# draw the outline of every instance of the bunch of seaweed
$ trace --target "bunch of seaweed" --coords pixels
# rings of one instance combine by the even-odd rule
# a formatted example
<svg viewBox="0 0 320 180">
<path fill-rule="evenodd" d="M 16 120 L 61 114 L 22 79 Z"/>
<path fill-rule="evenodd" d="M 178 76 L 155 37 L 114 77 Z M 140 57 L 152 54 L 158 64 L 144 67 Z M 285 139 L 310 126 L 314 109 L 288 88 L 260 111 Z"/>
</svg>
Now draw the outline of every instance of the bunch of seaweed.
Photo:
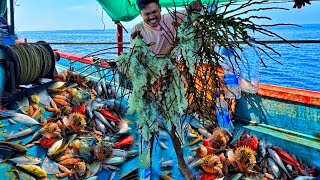
<svg viewBox="0 0 320 180">
<path fill-rule="evenodd" d="M 171 137 L 178 160 L 179 167 L 186 179 L 195 179 L 194 175 L 189 168 L 183 157 L 182 149 L 186 144 L 185 132 L 191 119 L 197 119 L 198 123 L 210 131 L 218 126 L 216 116 L 216 93 L 224 93 L 225 84 L 221 67 L 221 48 L 238 50 L 234 51 L 235 61 L 228 59 L 235 69 L 242 60 L 241 55 L 244 45 L 253 46 L 248 40 L 253 39 L 250 32 L 256 32 L 266 36 L 279 39 L 293 46 L 282 37 L 268 29 L 268 27 L 279 26 L 297 26 L 293 24 L 272 24 L 272 19 L 266 16 L 256 16 L 257 13 L 276 10 L 290 10 L 285 8 L 264 6 L 270 2 L 266 0 L 256 1 L 251 0 L 240 3 L 233 1 L 222 3 L 215 1 L 209 1 L 208 4 L 203 4 L 203 12 L 186 13 L 183 23 L 179 18 L 177 8 L 168 9 L 169 14 L 173 17 L 176 28 L 174 32 L 168 31 L 166 37 L 171 44 L 170 53 L 160 58 L 147 48 L 154 44 L 146 44 L 138 34 L 132 42 L 130 47 L 126 48 L 127 52 L 118 57 L 115 62 L 108 62 L 111 66 L 105 68 L 103 59 L 96 58 L 93 64 L 76 69 L 86 75 L 99 74 L 100 80 L 108 78 L 108 84 L 116 88 L 120 104 L 126 103 L 123 99 L 128 99 L 128 108 L 124 113 L 135 113 L 137 117 L 137 125 L 142 139 L 152 142 L 158 137 L 160 129 L 168 132 Z M 280 64 L 270 53 L 280 56 L 275 48 L 255 40 L 257 50 L 272 60 Z M 235 99 L 227 99 L 231 118 L 235 110 Z M 111 49 L 117 47 L 112 47 L 89 54 L 87 56 L 96 57 Z M 271 22 L 270 24 L 258 24 L 256 20 L 265 20 Z M 266 67 L 264 60 L 260 58 L 261 64 Z M 92 67 L 98 68 L 92 72 Z M 86 73 L 90 69 L 90 73 Z"/>
</svg>

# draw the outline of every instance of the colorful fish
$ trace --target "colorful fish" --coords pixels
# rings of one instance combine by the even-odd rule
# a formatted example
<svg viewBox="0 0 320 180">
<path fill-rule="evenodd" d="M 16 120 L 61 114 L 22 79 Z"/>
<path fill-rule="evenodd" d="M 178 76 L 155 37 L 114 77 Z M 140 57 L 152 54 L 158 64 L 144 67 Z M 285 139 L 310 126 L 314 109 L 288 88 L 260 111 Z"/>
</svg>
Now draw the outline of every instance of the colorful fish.
<svg viewBox="0 0 320 180">
<path fill-rule="evenodd" d="M 134 139 L 133 135 L 130 135 L 128 136 L 123 139 L 122 139 L 114 144 L 114 147 L 119 148 L 124 146 L 133 144 L 134 140 Z"/>
<path fill-rule="evenodd" d="M 47 175 L 47 174 L 43 169 L 38 166 L 34 165 L 27 165 L 21 164 L 17 164 L 17 167 L 19 167 L 23 169 L 27 172 L 30 173 L 30 174 L 40 178 L 46 177 Z"/>
</svg>

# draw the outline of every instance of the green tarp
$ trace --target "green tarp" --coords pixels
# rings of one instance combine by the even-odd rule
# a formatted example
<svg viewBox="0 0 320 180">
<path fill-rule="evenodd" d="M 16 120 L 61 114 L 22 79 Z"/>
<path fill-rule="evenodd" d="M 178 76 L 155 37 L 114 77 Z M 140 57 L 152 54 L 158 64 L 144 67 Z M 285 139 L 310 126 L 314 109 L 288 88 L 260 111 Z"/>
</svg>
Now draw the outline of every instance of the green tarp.
<svg viewBox="0 0 320 180">
<path fill-rule="evenodd" d="M 99 3 L 114 22 L 126 21 L 130 21 L 132 20 L 140 14 L 136 4 L 136 0 L 97 0 Z M 195 0 L 160 0 L 160 3 L 161 7 L 175 7 L 173 6 L 179 7 L 183 7 Z M 204 4 L 210 4 L 215 1 L 213 0 L 202 0 L 200 1 Z M 221 0 L 218 2 L 227 2 L 230 0 Z"/>
</svg>

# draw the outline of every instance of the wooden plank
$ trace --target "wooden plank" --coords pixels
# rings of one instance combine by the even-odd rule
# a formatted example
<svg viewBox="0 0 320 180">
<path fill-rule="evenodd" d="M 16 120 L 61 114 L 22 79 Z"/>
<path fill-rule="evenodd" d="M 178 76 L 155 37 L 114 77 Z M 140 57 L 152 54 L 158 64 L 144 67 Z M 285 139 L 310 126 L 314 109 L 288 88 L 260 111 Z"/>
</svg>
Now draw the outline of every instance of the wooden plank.
<svg viewBox="0 0 320 180">
<path fill-rule="evenodd" d="M 302 103 L 304 104 L 320 106 L 320 92 L 306 90 L 291 88 L 283 87 L 272 85 L 260 84 L 259 86 L 258 95 L 270 97 L 289 101 Z"/>
</svg>

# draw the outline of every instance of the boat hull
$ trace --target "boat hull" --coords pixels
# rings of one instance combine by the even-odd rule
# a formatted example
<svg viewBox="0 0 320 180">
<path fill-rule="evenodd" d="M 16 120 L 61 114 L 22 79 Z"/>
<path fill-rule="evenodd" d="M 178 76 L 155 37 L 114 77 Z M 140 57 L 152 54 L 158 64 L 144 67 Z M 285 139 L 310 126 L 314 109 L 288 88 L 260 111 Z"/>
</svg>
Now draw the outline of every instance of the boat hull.
<svg viewBox="0 0 320 180">
<path fill-rule="evenodd" d="M 235 120 L 242 127 L 273 145 L 281 147 L 293 155 L 307 163 L 316 167 L 319 169 L 320 165 L 320 138 L 314 135 L 320 132 L 320 93 L 311 91 L 267 85 L 260 85 L 260 87 L 257 95 L 248 94 L 237 101 Z"/>
</svg>

